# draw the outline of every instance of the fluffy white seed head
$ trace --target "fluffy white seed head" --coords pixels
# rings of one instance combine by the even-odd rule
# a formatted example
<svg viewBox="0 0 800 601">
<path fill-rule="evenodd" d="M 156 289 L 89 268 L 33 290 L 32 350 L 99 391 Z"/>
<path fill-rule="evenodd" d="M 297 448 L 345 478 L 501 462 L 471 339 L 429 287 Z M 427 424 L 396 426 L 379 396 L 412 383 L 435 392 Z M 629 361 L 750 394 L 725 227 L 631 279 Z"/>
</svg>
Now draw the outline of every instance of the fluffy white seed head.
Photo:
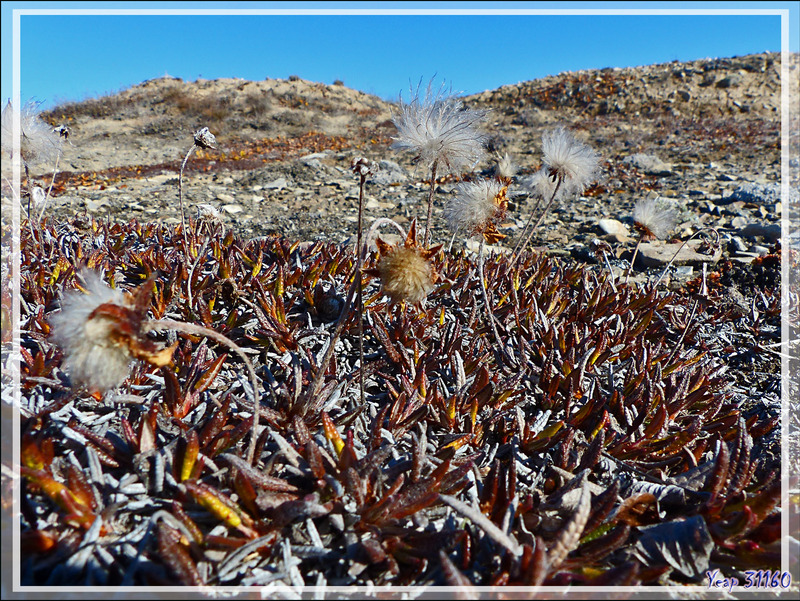
<svg viewBox="0 0 800 601">
<path fill-rule="evenodd" d="M 531 195 L 539 197 L 549 202 L 555 192 L 555 201 L 561 200 L 568 192 L 567 188 L 562 185 L 556 191 L 556 183 L 545 168 L 538 171 L 534 174 L 525 178 L 523 185 L 528 190 Z"/>
<path fill-rule="evenodd" d="M 20 121 L 21 130 L 20 143 L 20 151 L 22 160 L 30 168 L 40 165 L 53 166 L 62 149 L 62 137 L 54 129 L 40 118 L 36 110 L 36 104 L 29 103 L 21 110 Z M 13 123 L 15 110 L 9 100 L 2 113 L 2 154 L 11 157 L 13 152 Z"/>
<path fill-rule="evenodd" d="M 214 223 L 222 223 L 223 219 L 221 213 L 213 205 L 206 203 L 199 203 L 197 207 L 198 220 L 205 220 Z"/>
<path fill-rule="evenodd" d="M 495 167 L 495 175 L 500 178 L 511 179 L 517 174 L 518 169 L 511 156 L 507 152 L 504 155 L 496 157 L 498 161 Z"/>
<path fill-rule="evenodd" d="M 64 366 L 74 384 L 84 385 L 91 391 L 104 392 L 121 384 L 128 375 L 132 358 L 128 348 L 113 337 L 113 321 L 105 316 L 90 317 L 97 308 L 108 303 L 119 306 L 127 306 L 127 299 L 121 291 L 108 287 L 94 271 L 87 271 L 82 274 L 87 292 L 71 291 L 64 294 L 60 312 L 50 317 L 53 341 L 64 350 Z"/>
<path fill-rule="evenodd" d="M 561 126 L 542 135 L 542 141 L 544 157 L 543 161 L 544 167 L 553 180 L 562 179 L 560 188 L 564 188 L 566 193 L 580 193 L 592 182 L 596 180 L 599 174 L 599 156 L 593 149 L 577 140 L 571 133 Z"/>
<path fill-rule="evenodd" d="M 667 236 L 677 223 L 677 212 L 674 206 L 671 206 L 668 202 L 658 198 L 648 198 L 639 200 L 634 206 L 633 215 L 633 220 L 636 227 L 643 235 L 644 239 L 661 239 Z"/>
<path fill-rule="evenodd" d="M 462 182 L 457 185 L 455 195 L 449 198 L 444 210 L 444 215 L 448 228 L 455 233 L 462 231 L 470 234 L 481 232 L 486 226 L 496 223 L 506 209 L 495 202 L 504 190 L 504 183 L 494 179 L 469 182 Z"/>
<path fill-rule="evenodd" d="M 461 102 L 456 96 L 443 94 L 443 90 L 433 93 L 429 83 L 425 96 L 421 98 L 419 87 L 408 104 L 401 101 L 399 114 L 392 119 L 399 132 L 392 147 L 396 149 L 410 150 L 416 154 L 416 160 L 429 169 L 437 162 L 437 173 L 459 173 L 468 168 L 471 168 L 486 155 L 484 147 L 487 137 L 476 129 L 486 119 L 487 111 L 464 109 Z"/>
</svg>

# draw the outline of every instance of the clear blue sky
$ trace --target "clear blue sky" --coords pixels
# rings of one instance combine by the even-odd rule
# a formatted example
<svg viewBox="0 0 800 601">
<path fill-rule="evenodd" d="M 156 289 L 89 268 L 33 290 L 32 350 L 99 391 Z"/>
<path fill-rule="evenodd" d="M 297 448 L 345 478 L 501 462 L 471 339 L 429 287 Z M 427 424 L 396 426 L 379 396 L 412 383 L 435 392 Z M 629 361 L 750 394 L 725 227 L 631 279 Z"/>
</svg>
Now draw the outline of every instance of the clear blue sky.
<svg viewBox="0 0 800 601">
<path fill-rule="evenodd" d="M 235 15 L 236 9 L 380 8 L 417 9 L 560 9 L 685 10 L 791 9 L 790 50 L 797 52 L 800 2 L 456 2 L 312 3 L 270 2 L 2 2 L 2 103 L 12 95 L 12 8 L 101 9 L 226 9 L 231 15 L 25 15 L 21 17 L 21 93 L 23 102 L 33 99 L 43 102 L 43 107 L 117 91 L 166 73 L 187 80 L 235 77 L 255 80 L 296 76 L 329 84 L 340 78 L 348 86 L 394 100 L 401 90 L 406 96 L 410 82 L 445 79 L 455 90 L 468 94 L 557 73 L 582 69 L 632 66 L 711 57 L 725 57 L 782 49 L 779 15 L 687 15 L 669 14 L 581 15 L 574 13 L 555 15 Z"/>
</svg>

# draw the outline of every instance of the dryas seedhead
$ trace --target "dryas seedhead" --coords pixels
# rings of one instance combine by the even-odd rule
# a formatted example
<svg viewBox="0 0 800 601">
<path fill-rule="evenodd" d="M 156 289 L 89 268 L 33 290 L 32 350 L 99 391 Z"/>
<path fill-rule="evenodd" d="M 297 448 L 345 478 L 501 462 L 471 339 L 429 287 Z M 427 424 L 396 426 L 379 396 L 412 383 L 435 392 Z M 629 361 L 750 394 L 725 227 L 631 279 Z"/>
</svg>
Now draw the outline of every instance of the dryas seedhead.
<svg viewBox="0 0 800 601">
<path fill-rule="evenodd" d="M 453 94 L 444 94 L 441 87 L 438 92 L 433 92 L 430 82 L 423 98 L 420 94 L 419 86 L 408 104 L 401 101 L 399 114 L 393 118 L 398 134 L 392 147 L 403 150 L 410 150 L 416 154 L 415 160 L 430 169 L 436 164 L 438 173 L 459 173 L 466 168 L 470 168 L 484 157 L 486 137 L 476 129 L 485 119 L 488 111 L 464 109 L 461 101 Z"/>
<path fill-rule="evenodd" d="M 392 246 L 378 237 L 375 241 L 378 251 L 377 268 L 364 269 L 364 272 L 380 278 L 382 291 L 395 303 L 403 301 L 419 306 L 433 288 L 438 276 L 429 259 L 440 250 L 441 245 L 426 249 L 418 246 L 416 239 L 416 219 L 411 225 L 403 245 Z"/>
<path fill-rule="evenodd" d="M 633 215 L 634 226 L 640 233 L 643 241 L 665 238 L 675 226 L 677 221 L 677 211 L 665 201 L 658 198 L 640 199 L 634 206 Z"/>
<path fill-rule="evenodd" d="M 156 366 L 163 366 L 169 364 L 177 343 L 165 348 L 147 337 L 144 327 L 147 312 L 155 281 L 150 279 L 128 294 L 107 286 L 98 274 L 91 270 L 83 273 L 85 291 L 68 291 L 64 296 L 60 312 L 50 318 L 53 339 L 64 351 L 64 366 L 74 384 L 82 385 L 92 392 L 102 393 L 121 384 L 127 377 L 133 359 L 140 359 Z"/>
<path fill-rule="evenodd" d="M 504 218 L 508 208 L 508 202 L 507 193 L 509 180 L 485 179 L 472 182 L 462 182 L 457 185 L 455 195 L 449 199 L 444 209 L 444 216 L 450 230 L 454 232 L 466 232 L 469 236 L 481 234 L 488 244 L 493 244 L 506 237 L 497 230 L 497 225 Z"/>
</svg>

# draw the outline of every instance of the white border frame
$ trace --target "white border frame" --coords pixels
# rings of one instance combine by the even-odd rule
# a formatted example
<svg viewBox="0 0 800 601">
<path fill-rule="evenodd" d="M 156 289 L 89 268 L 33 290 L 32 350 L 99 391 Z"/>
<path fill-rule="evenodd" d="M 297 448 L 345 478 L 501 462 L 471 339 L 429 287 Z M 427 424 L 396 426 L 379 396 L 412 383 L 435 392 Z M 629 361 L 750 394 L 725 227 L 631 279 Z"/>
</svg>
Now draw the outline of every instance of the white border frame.
<svg viewBox="0 0 800 601">
<path fill-rule="evenodd" d="M 20 54 L 20 17 L 32 15 L 184 15 L 188 16 L 217 15 L 424 15 L 645 15 L 649 16 L 686 15 L 773 15 L 781 18 L 781 198 L 789 199 L 789 174 L 791 110 L 797 111 L 796 98 L 790 98 L 788 57 L 790 33 L 790 8 L 749 9 L 737 8 L 632 8 L 628 9 L 550 8 L 489 9 L 399 8 L 331 8 L 291 9 L 285 8 L 177 9 L 125 8 L 41 9 L 13 8 L 12 103 L 19 108 L 21 75 Z M 39 599 L 41 592 L 47 599 L 51 594 L 78 593 L 88 598 L 109 593 L 130 593 L 131 599 L 147 595 L 177 593 L 183 598 L 239 594 L 283 594 L 288 596 L 323 598 L 317 595 L 378 595 L 382 597 L 447 598 L 456 593 L 475 592 L 482 598 L 531 598 L 542 595 L 550 596 L 562 594 L 572 598 L 599 598 L 598 593 L 605 593 L 610 597 L 622 593 L 670 598 L 692 594 L 707 598 L 721 597 L 725 594 L 703 586 L 571 587 L 473 587 L 467 591 L 459 587 L 385 587 L 304 587 L 301 591 L 291 587 L 108 587 L 20 586 L 20 555 L 14 552 L 12 593 Z M 12 317 L 14 326 L 12 348 L 14 393 L 13 448 L 14 458 L 19 457 L 20 447 L 19 425 L 21 396 L 20 377 L 20 235 L 20 203 L 14 202 L 12 209 L 12 225 L 11 272 L 13 280 Z M 788 202 L 784 202 L 781 221 L 782 229 L 782 347 L 788 350 L 789 328 L 785 313 L 788 309 L 789 263 L 788 259 L 790 222 Z M 788 385 L 782 385 L 782 465 L 788 465 L 789 451 L 787 438 L 789 427 L 789 410 Z M 20 488 L 17 484 L 14 488 L 12 511 L 14 551 L 20 546 L 20 512 Z M 784 572 L 790 569 L 789 544 L 789 520 L 787 516 L 782 522 L 781 568 Z M 22 184 L 18 134 L 13 141 L 13 189 L 19 191 Z M 781 506 L 786 514 L 789 501 L 789 474 L 782 470 Z M 738 587 L 732 592 L 745 597 L 775 596 L 775 590 L 748 590 Z M 782 356 L 782 383 L 790 377 L 788 357 Z M 13 123 L 16 132 L 20 130 L 20 111 L 16 110 Z M 792 573 L 792 589 L 796 590 L 800 575 Z M 19 483 L 19 466 L 14 463 L 14 477 Z"/>
</svg>

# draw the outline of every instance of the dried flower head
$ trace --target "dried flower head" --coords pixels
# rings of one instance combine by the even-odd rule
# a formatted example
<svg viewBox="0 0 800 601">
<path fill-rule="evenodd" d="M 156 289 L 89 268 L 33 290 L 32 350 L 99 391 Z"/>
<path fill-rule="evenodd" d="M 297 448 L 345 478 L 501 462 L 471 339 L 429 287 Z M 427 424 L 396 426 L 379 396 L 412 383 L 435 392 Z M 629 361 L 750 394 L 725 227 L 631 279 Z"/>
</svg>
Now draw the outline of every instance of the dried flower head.
<svg viewBox="0 0 800 601">
<path fill-rule="evenodd" d="M 20 119 L 21 134 L 20 143 L 20 151 L 23 162 L 29 167 L 40 165 L 53 165 L 62 149 L 62 137 L 59 133 L 62 129 L 52 127 L 44 122 L 36 111 L 37 104 L 28 102 L 21 112 Z M 2 113 L 2 152 L 11 157 L 13 150 L 13 123 L 15 110 L 9 100 Z"/>
<path fill-rule="evenodd" d="M 642 234 L 642 240 L 646 241 L 651 240 L 664 238 L 675 227 L 677 220 L 677 213 L 674 207 L 659 198 L 650 198 L 637 201 L 634 207 L 633 214 L 634 227 Z"/>
<path fill-rule="evenodd" d="M 213 205 L 206 203 L 199 203 L 197 207 L 198 220 L 205 220 L 214 223 L 222 223 L 223 221 L 221 213 Z"/>
<path fill-rule="evenodd" d="M 508 206 L 507 192 L 508 186 L 507 181 L 501 181 L 493 179 L 470 182 L 461 182 L 456 187 L 456 194 L 449 199 L 444 209 L 444 216 L 450 230 L 454 232 L 465 231 L 470 235 L 481 234 L 490 244 L 496 242 L 505 237 L 497 231 L 496 226 L 505 216 Z"/>
<path fill-rule="evenodd" d="M 216 149 L 216 138 L 210 131 L 208 127 L 203 127 L 194 133 L 194 144 L 201 149 Z"/>
<path fill-rule="evenodd" d="M 441 87 L 437 93 L 432 93 L 431 82 L 428 86 L 424 99 L 421 97 L 419 87 L 408 104 L 401 101 L 399 114 L 392 119 L 399 132 L 392 147 L 398 149 L 407 149 L 416 153 L 415 160 L 430 168 L 435 162 L 440 173 L 460 173 L 464 168 L 474 166 L 485 154 L 484 146 L 487 138 L 475 128 L 486 119 L 487 111 L 464 109 L 460 100 L 455 95 L 444 95 Z"/>
<path fill-rule="evenodd" d="M 419 305 L 433 288 L 438 277 L 430 261 L 430 257 L 440 250 L 441 244 L 429 249 L 419 248 L 416 241 L 416 220 L 414 220 L 409 229 L 404 245 L 391 246 L 380 238 L 375 239 L 379 253 L 377 265 L 377 269 L 365 269 L 364 272 L 380 278 L 383 292 L 394 302 L 403 301 Z"/>
<path fill-rule="evenodd" d="M 375 162 L 363 157 L 357 156 L 352 159 L 351 164 L 351 169 L 354 174 L 364 177 L 368 175 L 374 175 L 379 169 L 379 165 Z"/>
<path fill-rule="evenodd" d="M 544 168 L 554 183 L 561 179 L 561 188 L 565 188 L 565 193 L 580 193 L 599 176 L 599 155 L 591 148 L 575 139 L 573 135 L 562 127 L 558 127 L 554 130 L 545 133 L 542 137 Z"/>
<path fill-rule="evenodd" d="M 92 392 L 104 392 L 121 384 L 128 375 L 131 362 L 134 358 L 144 360 L 156 366 L 163 366 L 169 363 L 177 343 L 168 348 L 161 348 L 153 341 L 147 338 L 143 326 L 155 282 L 150 279 L 129 294 L 108 287 L 97 273 L 89 270 L 83 274 L 86 292 L 74 291 L 64 294 L 61 311 L 50 318 L 53 341 L 63 349 L 65 357 L 65 368 L 74 383 L 83 385 Z"/>
</svg>

